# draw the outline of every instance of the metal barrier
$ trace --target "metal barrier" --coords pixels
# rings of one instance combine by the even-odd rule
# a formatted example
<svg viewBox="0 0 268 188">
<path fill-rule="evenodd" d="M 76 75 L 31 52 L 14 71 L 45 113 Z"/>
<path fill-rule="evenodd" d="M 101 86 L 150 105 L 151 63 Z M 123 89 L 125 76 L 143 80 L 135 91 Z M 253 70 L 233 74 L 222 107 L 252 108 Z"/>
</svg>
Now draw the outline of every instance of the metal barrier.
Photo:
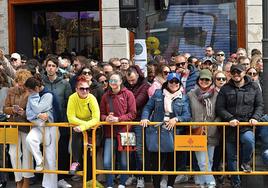
<svg viewBox="0 0 268 188">
<path fill-rule="evenodd" d="M 17 145 L 16 158 L 16 168 L 6 168 L 6 163 L 5 165 L 6 157 L 6 145 L 9 144 L 17 144 L 18 142 L 18 127 L 21 126 L 28 126 L 32 127 L 33 125 L 32 123 L 16 122 L 0 122 L 0 144 L 4 145 L 3 150 L 3 154 L 0 154 L 1 155 L 3 155 L 3 168 L 0 168 L 1 173 L 2 172 L 22 172 L 43 173 L 64 174 L 68 174 L 69 172 L 70 171 L 58 170 L 58 142 L 57 141 L 56 148 L 56 168 L 57 170 L 49 170 L 45 169 L 41 171 L 37 171 L 33 169 L 18 169 L 18 147 Z M 83 178 L 83 188 L 86 188 L 87 172 L 87 160 L 88 140 L 88 136 L 86 130 L 83 134 L 83 170 L 76 173 L 76 175 L 82 176 Z M 74 126 L 68 123 L 47 123 L 46 126 L 52 126 L 57 127 L 56 140 L 59 140 L 59 127 L 66 127 L 70 128 L 70 139 L 72 139 L 72 127 L 75 127 Z M 70 153 L 70 166 L 72 162 L 72 150 Z M 46 152 L 45 150 L 46 146 L 43 146 L 43 157 L 45 157 L 44 153 Z M 44 138 L 43 136 L 43 140 L 44 142 Z"/>
<path fill-rule="evenodd" d="M 131 152 L 127 151 L 127 166 L 128 164 L 127 170 L 116 170 L 112 162 L 112 170 L 107 170 L 97 169 L 96 164 L 96 130 L 101 126 L 111 126 L 111 134 L 115 126 L 124 125 L 130 126 L 135 125 L 140 125 L 140 122 L 127 122 L 113 123 L 111 124 L 107 122 L 101 122 L 93 128 L 92 135 L 92 168 L 93 182 L 92 186 L 96 188 L 96 176 L 99 174 L 126 174 L 130 175 L 134 174 L 141 175 L 268 175 L 268 171 L 256 171 L 256 161 L 255 146 L 253 153 L 253 167 L 252 172 L 248 173 L 239 170 L 239 135 L 239 128 L 242 126 L 249 126 L 250 124 L 246 122 L 240 122 L 238 127 L 236 127 L 237 131 L 237 141 L 236 139 L 237 145 L 237 171 L 227 171 L 225 168 L 225 163 L 228 161 L 225 159 L 226 149 L 226 132 L 226 128 L 230 124 L 227 122 L 181 122 L 176 124 L 176 127 L 183 126 L 189 126 L 187 127 L 196 126 L 214 126 L 223 127 L 222 138 L 223 143 L 223 147 L 222 154 L 223 152 L 222 161 L 223 167 L 222 171 L 193 171 L 192 166 L 192 153 L 194 150 L 189 149 L 190 157 L 189 161 L 190 163 L 190 167 L 189 171 L 176 171 L 176 150 L 174 150 L 174 171 L 161 171 L 160 166 L 160 147 L 158 153 L 158 171 L 149 171 L 145 170 L 145 164 L 144 147 L 142 147 L 142 171 L 132 170 L 129 169 L 129 161 L 130 161 L 129 157 Z M 253 132 L 255 136 L 255 132 L 256 126 L 268 126 L 268 122 L 260 122 L 255 126 L 253 126 Z M 142 130 L 142 146 L 145 146 L 145 139 L 144 135 L 145 129 L 144 127 Z M 151 126 L 161 123 L 159 122 L 150 122 L 147 126 Z M 192 136 L 192 132 L 190 127 L 189 135 L 187 136 Z M 114 151 L 112 148 L 112 161 L 114 161 L 113 157 Z M 174 143 L 176 147 L 175 141 L 174 137 Z M 110 138 L 113 140 L 113 136 Z M 113 144 L 110 145 L 113 147 Z M 174 132 L 175 134 L 175 127 Z"/>
</svg>

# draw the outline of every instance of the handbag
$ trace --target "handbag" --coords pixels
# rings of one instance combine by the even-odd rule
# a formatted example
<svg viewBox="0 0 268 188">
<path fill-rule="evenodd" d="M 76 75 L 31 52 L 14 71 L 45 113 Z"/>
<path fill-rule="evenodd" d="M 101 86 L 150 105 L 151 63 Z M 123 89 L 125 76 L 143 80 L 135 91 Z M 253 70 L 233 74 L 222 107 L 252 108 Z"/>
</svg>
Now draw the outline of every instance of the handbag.
<svg viewBox="0 0 268 188">
<path fill-rule="evenodd" d="M 193 127 L 195 128 L 191 127 L 191 134 L 194 135 L 206 135 L 206 131 L 204 126 L 197 126 Z"/>
<path fill-rule="evenodd" d="M 136 136 L 134 132 L 121 132 L 117 134 L 117 139 L 118 151 L 136 151 Z M 108 98 L 109 103 L 109 107 L 110 113 L 113 113 L 114 111 L 114 109 L 111 97 L 109 95 L 109 100 Z"/>
<path fill-rule="evenodd" d="M 160 131 L 160 152 L 173 152 L 174 150 L 174 131 L 172 130 L 168 130 L 165 128 L 165 124 L 163 122 L 154 126 L 150 126 L 146 128 L 146 144 L 148 151 L 153 152 L 158 152 L 159 150 L 159 129 Z"/>
</svg>

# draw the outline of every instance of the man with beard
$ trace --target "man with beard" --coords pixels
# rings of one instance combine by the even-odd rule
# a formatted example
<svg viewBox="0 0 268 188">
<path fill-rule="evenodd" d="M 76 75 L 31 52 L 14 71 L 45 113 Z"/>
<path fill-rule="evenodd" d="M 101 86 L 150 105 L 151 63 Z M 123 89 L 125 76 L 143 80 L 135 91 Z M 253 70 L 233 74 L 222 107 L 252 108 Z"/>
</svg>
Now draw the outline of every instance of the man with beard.
<svg viewBox="0 0 268 188">
<path fill-rule="evenodd" d="M 245 67 L 240 64 L 236 65 L 232 65 L 231 70 L 231 78 L 228 83 L 223 86 L 219 92 L 216 103 L 216 113 L 224 122 L 228 121 L 230 126 L 226 127 L 226 143 L 228 167 L 230 171 L 237 171 L 237 145 L 241 146 L 241 151 L 244 155 L 238 155 L 241 156 L 241 169 L 245 172 L 251 172 L 252 170 L 250 164 L 255 144 L 255 138 L 252 126 L 244 126 L 237 128 L 240 122 L 248 122 L 252 125 L 256 124 L 262 116 L 263 112 L 263 101 L 262 94 L 258 85 L 250 79 L 250 77 L 246 75 L 245 71 Z M 231 183 L 234 188 L 241 188 L 241 182 L 239 176 L 235 175 L 231 177 Z M 236 143 L 237 139 L 237 131 L 239 131 L 239 139 L 240 143 Z"/>
</svg>

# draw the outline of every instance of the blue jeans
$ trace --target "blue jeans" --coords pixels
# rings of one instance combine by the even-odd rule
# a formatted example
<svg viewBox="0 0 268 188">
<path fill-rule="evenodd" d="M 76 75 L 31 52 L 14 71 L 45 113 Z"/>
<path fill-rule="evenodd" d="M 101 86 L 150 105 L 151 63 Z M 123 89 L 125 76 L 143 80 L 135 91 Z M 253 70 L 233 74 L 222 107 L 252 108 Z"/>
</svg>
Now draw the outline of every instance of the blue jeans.
<svg viewBox="0 0 268 188">
<path fill-rule="evenodd" d="M 253 151 L 255 144 L 255 137 L 252 131 L 247 131 L 243 133 L 240 133 L 240 141 L 242 145 L 242 148 L 241 148 L 243 155 L 239 155 L 241 156 L 242 163 L 246 163 L 250 162 Z M 237 171 L 237 143 L 233 142 L 228 142 L 227 140 L 226 147 L 227 151 L 228 169 L 231 171 Z M 240 179 L 238 175 L 233 175 L 235 176 L 231 176 L 232 183 L 235 184 L 239 184 L 241 183 Z"/>
<path fill-rule="evenodd" d="M 262 151 L 263 149 L 262 157 L 264 164 L 268 164 L 268 126 L 257 126 L 258 131 L 259 129 L 260 138 L 261 136 L 262 146 Z"/>
<path fill-rule="evenodd" d="M 212 146 L 208 145 L 208 150 L 206 151 L 196 151 L 195 153 L 198 163 L 198 164 L 200 171 L 212 171 L 213 159 L 214 152 L 215 146 Z M 202 185 L 206 184 L 211 185 L 216 185 L 216 183 L 213 175 L 200 175 L 199 178 L 200 184 Z"/>
<path fill-rule="evenodd" d="M 107 170 L 112 170 L 112 150 L 113 152 L 114 157 L 117 151 L 119 156 L 120 170 L 127 170 L 127 152 L 124 151 L 120 152 L 117 149 L 117 140 L 115 139 L 113 139 L 113 147 L 111 147 L 112 141 L 112 139 L 111 138 L 107 138 L 105 139 L 104 150 L 104 169 Z M 114 175 L 110 174 L 109 173 L 106 177 L 106 186 L 109 187 L 113 187 L 114 182 L 113 181 L 114 179 Z M 128 175 L 120 175 L 120 185 L 125 185 L 125 183 L 128 177 Z M 113 165 L 113 170 L 115 170 L 115 165 Z"/>
<path fill-rule="evenodd" d="M 133 128 L 132 128 L 135 133 L 136 137 L 136 150 L 137 148 L 136 153 L 136 170 L 142 170 L 143 160 L 143 154 L 142 156 L 143 148 L 142 131 L 142 126 L 136 125 L 138 126 L 133 126 Z"/>
</svg>

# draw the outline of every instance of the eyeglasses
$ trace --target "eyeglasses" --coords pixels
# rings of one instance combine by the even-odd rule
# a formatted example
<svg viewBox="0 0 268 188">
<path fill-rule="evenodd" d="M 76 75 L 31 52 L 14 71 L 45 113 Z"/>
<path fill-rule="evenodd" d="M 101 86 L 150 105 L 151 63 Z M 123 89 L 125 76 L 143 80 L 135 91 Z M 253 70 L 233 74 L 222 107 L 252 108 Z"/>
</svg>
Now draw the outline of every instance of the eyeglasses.
<svg viewBox="0 0 268 188">
<path fill-rule="evenodd" d="M 182 63 L 177 63 L 176 66 L 178 67 L 182 67 L 187 63 L 185 62 L 180 62 Z"/>
<path fill-rule="evenodd" d="M 88 87 L 81 87 L 77 89 L 81 90 L 79 91 L 85 91 L 87 92 L 91 89 Z"/>
<path fill-rule="evenodd" d="M 217 54 L 217 56 L 224 56 L 224 54 Z"/>
<path fill-rule="evenodd" d="M 218 81 L 222 81 L 220 80 L 225 81 L 226 81 L 226 77 L 216 77 L 217 82 Z"/>
<path fill-rule="evenodd" d="M 17 61 L 17 59 L 15 58 L 11 58 L 11 61 Z"/>
<path fill-rule="evenodd" d="M 214 64 L 210 61 L 206 61 L 201 64 L 205 65 L 210 65 Z"/>
<path fill-rule="evenodd" d="M 114 83 L 116 84 L 120 81 L 115 79 L 111 79 L 110 78 L 109 83 Z"/>
<path fill-rule="evenodd" d="M 251 76 L 252 77 L 258 76 L 256 75 L 259 73 L 255 72 L 247 72 L 247 75 Z"/>
<path fill-rule="evenodd" d="M 91 75 L 91 72 L 89 71 L 83 71 L 82 74 L 85 75 Z"/>
<path fill-rule="evenodd" d="M 240 75 L 241 73 L 242 72 L 238 70 L 234 70 L 230 72 L 232 73 L 230 74 L 234 75 L 236 74 Z"/>
<path fill-rule="evenodd" d="M 208 82 L 211 81 L 210 79 L 206 78 L 200 78 L 199 80 Z"/>
<path fill-rule="evenodd" d="M 171 83 L 169 84 L 174 84 L 172 83 L 178 84 L 179 82 L 179 80 L 177 79 L 173 79 L 167 82 Z"/>
<path fill-rule="evenodd" d="M 167 75 L 171 72 L 168 71 L 163 71 L 163 74 Z"/>
</svg>

